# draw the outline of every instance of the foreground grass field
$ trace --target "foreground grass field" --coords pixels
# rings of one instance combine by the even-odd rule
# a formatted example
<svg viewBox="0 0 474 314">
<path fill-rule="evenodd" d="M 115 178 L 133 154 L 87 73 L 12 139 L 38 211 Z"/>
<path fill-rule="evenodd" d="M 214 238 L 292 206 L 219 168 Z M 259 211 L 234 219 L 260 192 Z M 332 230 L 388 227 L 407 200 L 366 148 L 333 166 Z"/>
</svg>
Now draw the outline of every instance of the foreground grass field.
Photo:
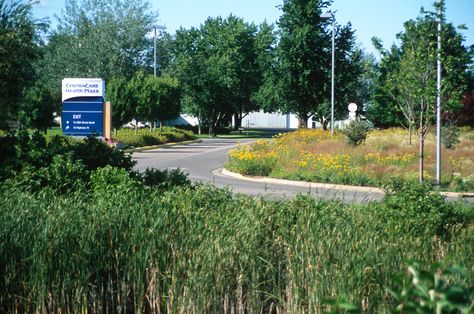
<svg viewBox="0 0 474 314">
<path fill-rule="evenodd" d="M 393 129 L 370 132 L 365 143 L 359 146 L 354 146 L 347 143 L 343 134 L 339 133 L 332 137 L 329 132 L 318 129 L 307 129 L 279 136 L 270 141 L 260 141 L 248 146 L 241 146 L 237 149 L 230 152 L 230 160 L 226 167 L 230 170 L 249 175 L 269 176 L 286 179 L 371 186 L 382 186 L 390 181 L 418 182 L 418 146 L 415 137 L 413 144 L 409 146 L 407 131 L 402 129 Z M 442 149 L 442 184 L 444 188 L 454 191 L 467 191 L 474 192 L 474 130 L 465 128 L 460 137 L 460 141 L 453 150 Z M 427 182 L 433 182 L 435 167 L 435 149 L 434 136 L 430 136 L 425 146 L 425 178 Z"/>
<path fill-rule="evenodd" d="M 390 186 L 383 201 L 360 205 L 318 200 L 302 195 L 293 200 L 275 201 L 233 195 L 230 191 L 204 185 L 194 185 L 179 171 L 148 170 L 143 173 L 135 173 L 131 157 L 94 138 L 77 141 L 56 137 L 47 140 L 39 134 L 21 133 L 0 138 L 0 313 L 311 313 L 324 313 L 337 310 L 337 305 L 370 313 L 388 313 L 401 306 L 403 314 L 408 307 L 434 309 L 439 305 L 449 308 L 453 305 L 469 314 L 474 306 L 474 209 L 472 205 L 449 203 L 425 186 L 395 183 Z M 427 274 L 419 270 L 432 268 Z M 412 260 L 421 261 L 414 267 Z"/>
<path fill-rule="evenodd" d="M 244 197 L 233 198 L 229 192 L 206 186 L 176 189 L 164 192 L 140 186 L 128 179 L 127 173 L 111 169 L 95 174 L 91 190 L 80 187 L 64 195 L 47 188 L 35 194 L 10 185 L 0 190 L 0 286 L 0 311 L 4 313 L 21 312 L 89 312 L 218 313 L 243 311 L 254 312 L 320 313 L 329 309 L 325 300 L 345 297 L 368 313 L 383 313 L 396 303 L 385 289 L 395 287 L 394 277 L 403 271 L 412 259 L 423 261 L 425 268 L 437 261 L 443 265 L 460 264 L 467 266 L 467 276 L 462 283 L 468 286 L 474 285 L 474 240 L 473 209 L 446 204 L 440 196 L 426 196 L 425 191 L 400 188 L 382 203 L 363 205 L 346 205 L 335 202 L 326 202 L 301 196 L 292 201 L 274 202 Z"/>
</svg>

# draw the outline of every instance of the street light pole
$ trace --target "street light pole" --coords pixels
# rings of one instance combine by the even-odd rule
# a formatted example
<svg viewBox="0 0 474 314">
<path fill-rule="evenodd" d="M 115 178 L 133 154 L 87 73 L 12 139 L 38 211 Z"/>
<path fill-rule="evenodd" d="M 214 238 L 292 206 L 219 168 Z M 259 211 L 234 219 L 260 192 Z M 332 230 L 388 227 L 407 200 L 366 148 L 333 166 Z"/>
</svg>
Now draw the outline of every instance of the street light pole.
<svg viewBox="0 0 474 314">
<path fill-rule="evenodd" d="M 437 114 L 436 131 L 437 134 L 436 139 L 436 183 L 439 187 L 441 180 L 441 65 L 441 34 L 442 12 L 442 0 L 438 0 L 438 14 L 437 37 L 437 103 L 436 110 Z"/>
<path fill-rule="evenodd" d="M 334 96 L 335 90 L 334 92 L 335 86 L 335 17 L 333 12 L 332 15 L 332 53 L 331 80 L 331 135 L 334 135 Z"/>
<path fill-rule="evenodd" d="M 156 77 L 156 27 L 154 24 L 154 77 Z"/>
<path fill-rule="evenodd" d="M 335 12 L 328 12 L 326 13 L 321 15 L 321 17 L 327 19 L 331 19 L 332 21 L 332 41 L 331 62 L 331 135 L 335 134 L 334 133 L 334 106 L 335 98 L 334 100 L 335 90 Z"/>
<path fill-rule="evenodd" d="M 153 25 L 154 31 L 154 77 L 156 77 L 157 73 L 157 56 L 156 52 L 157 48 L 156 46 L 157 34 L 157 29 L 162 31 L 166 29 L 164 26 L 160 25 Z"/>
</svg>

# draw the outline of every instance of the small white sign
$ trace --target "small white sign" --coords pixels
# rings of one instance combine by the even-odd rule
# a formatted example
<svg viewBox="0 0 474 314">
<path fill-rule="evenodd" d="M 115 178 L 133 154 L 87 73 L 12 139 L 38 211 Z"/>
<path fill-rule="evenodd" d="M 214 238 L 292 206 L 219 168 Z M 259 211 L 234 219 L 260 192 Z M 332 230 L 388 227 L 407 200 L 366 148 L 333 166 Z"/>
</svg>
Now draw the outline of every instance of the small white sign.
<svg viewBox="0 0 474 314">
<path fill-rule="evenodd" d="M 97 78 L 66 78 L 62 80 L 62 100 L 63 102 L 70 99 L 78 97 L 105 97 L 105 84 L 103 79 Z"/>
<path fill-rule="evenodd" d="M 356 112 L 358 108 L 357 104 L 355 103 L 350 103 L 348 106 L 348 110 L 351 112 Z"/>
</svg>

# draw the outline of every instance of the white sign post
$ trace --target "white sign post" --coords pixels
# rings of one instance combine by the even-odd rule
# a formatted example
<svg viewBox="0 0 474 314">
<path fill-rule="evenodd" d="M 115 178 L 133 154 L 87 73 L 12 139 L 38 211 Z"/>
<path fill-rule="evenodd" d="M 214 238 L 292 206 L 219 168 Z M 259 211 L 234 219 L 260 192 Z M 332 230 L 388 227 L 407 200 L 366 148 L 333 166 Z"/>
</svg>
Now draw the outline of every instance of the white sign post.
<svg viewBox="0 0 474 314">
<path fill-rule="evenodd" d="M 351 103 L 348 105 L 349 115 L 349 120 L 351 121 L 355 121 L 356 119 L 356 112 L 358 108 L 357 104 L 353 103 Z"/>
</svg>

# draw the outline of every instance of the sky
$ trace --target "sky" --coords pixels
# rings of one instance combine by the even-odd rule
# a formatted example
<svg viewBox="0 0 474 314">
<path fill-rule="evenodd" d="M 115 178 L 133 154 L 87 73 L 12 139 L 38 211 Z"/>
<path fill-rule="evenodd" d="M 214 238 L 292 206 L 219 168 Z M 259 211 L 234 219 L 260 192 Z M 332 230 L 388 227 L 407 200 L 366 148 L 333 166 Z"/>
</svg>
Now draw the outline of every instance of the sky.
<svg viewBox="0 0 474 314">
<path fill-rule="evenodd" d="M 383 40 L 386 49 L 396 42 L 396 34 L 403 31 L 403 23 L 410 19 L 415 19 L 419 14 L 421 6 L 430 11 L 435 0 L 334 0 L 330 10 L 335 12 L 337 23 L 344 25 L 350 22 L 356 31 L 357 41 L 367 51 L 377 55 L 371 43 L 371 38 L 375 36 Z M 198 27 L 209 17 L 227 17 L 231 14 L 244 19 L 246 22 L 259 24 L 265 20 L 269 23 L 276 23 L 282 12 L 278 7 L 282 4 L 284 0 L 148 0 L 159 15 L 157 23 L 166 26 L 167 32 L 172 34 L 181 27 L 188 29 L 192 27 Z M 446 12 L 446 20 L 456 26 L 463 24 L 469 29 L 460 32 L 466 37 L 465 46 L 474 45 L 474 0 L 445 0 Z M 40 4 L 36 4 L 33 11 L 36 18 L 50 17 L 54 23 L 54 15 L 61 15 L 61 10 L 64 5 L 64 0 L 40 0 Z"/>
</svg>

